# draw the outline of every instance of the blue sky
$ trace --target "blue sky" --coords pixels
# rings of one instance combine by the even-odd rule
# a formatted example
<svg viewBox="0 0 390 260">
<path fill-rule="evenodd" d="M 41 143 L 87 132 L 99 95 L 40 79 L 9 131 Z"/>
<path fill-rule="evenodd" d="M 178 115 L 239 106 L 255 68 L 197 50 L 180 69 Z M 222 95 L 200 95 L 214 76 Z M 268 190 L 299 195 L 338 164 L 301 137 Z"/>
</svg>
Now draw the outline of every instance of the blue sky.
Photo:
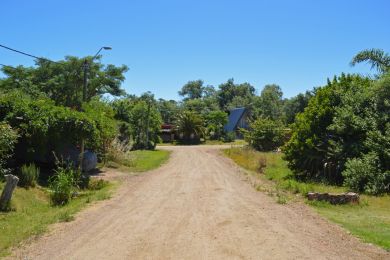
<svg viewBox="0 0 390 260">
<path fill-rule="evenodd" d="M 326 83 L 326 79 L 342 72 L 370 73 L 368 64 L 350 68 L 349 63 L 354 54 L 365 48 L 381 48 L 390 53 L 390 1 L 386 0 L 316 0 L 265 1 L 257 0 L 162 0 L 112 1 L 88 0 L 78 1 L 72 0 L 52 1 L 2 0 L 0 4 L 1 44 L 54 60 L 62 59 L 66 55 L 82 56 L 94 54 L 101 46 L 108 45 L 114 49 L 103 53 L 103 62 L 117 65 L 126 64 L 130 69 L 126 74 L 126 80 L 123 85 L 128 93 L 135 94 L 151 91 L 159 98 L 178 99 L 177 91 L 189 80 L 201 79 L 215 87 L 233 77 L 237 83 L 249 82 L 260 92 L 264 84 L 273 83 L 279 84 L 287 98 Z M 11 65 L 33 65 L 33 61 L 29 58 L 0 48 L 0 63 Z"/>
</svg>

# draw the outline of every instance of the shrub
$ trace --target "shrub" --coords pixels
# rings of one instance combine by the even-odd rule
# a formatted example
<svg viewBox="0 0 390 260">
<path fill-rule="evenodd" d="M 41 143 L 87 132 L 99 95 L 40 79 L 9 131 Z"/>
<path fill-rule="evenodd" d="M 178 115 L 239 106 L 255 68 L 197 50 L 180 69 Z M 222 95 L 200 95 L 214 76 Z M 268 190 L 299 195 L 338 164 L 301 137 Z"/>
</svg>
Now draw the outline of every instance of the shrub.
<svg viewBox="0 0 390 260">
<path fill-rule="evenodd" d="M 10 156 L 12 153 L 12 151 L 17 140 L 18 136 L 14 130 L 7 124 L 2 122 L 0 122 L 0 178 L 6 173 L 6 169 L 3 168 L 6 161 Z"/>
<path fill-rule="evenodd" d="M 291 138 L 284 148 L 285 158 L 288 162 L 288 166 L 293 172 L 296 177 L 306 180 L 316 180 L 339 184 L 343 182 L 342 172 L 346 161 L 350 158 L 357 158 L 364 150 L 363 143 L 365 140 L 367 131 L 371 130 L 375 125 L 375 120 L 376 116 L 373 107 L 374 103 L 371 90 L 372 88 L 372 80 L 356 75 L 347 75 L 343 74 L 340 77 L 336 77 L 325 86 L 315 90 L 315 95 L 310 99 L 309 104 L 305 109 L 303 113 L 298 114 L 292 127 L 292 134 Z"/>
<path fill-rule="evenodd" d="M 51 191 L 50 198 L 53 205 L 65 205 L 70 201 L 72 194 L 76 187 L 75 172 L 71 167 L 59 167 L 56 171 L 55 175 L 49 179 L 49 187 Z"/>
<path fill-rule="evenodd" d="M 110 162 L 114 162 L 125 166 L 130 167 L 134 166 L 134 159 L 131 155 L 129 151 L 130 151 L 132 147 L 130 144 L 126 144 L 125 142 L 120 142 L 119 139 L 114 139 L 109 146 L 107 150 L 107 153 L 105 159 L 105 163 Z"/>
<path fill-rule="evenodd" d="M 285 128 L 281 122 L 272 120 L 267 118 L 259 118 L 250 124 L 250 130 L 241 129 L 242 133 L 243 132 L 245 140 L 249 143 L 250 146 L 257 150 L 262 151 L 270 151 L 274 150 L 283 145 L 285 138 L 284 139 L 285 133 Z"/>
<path fill-rule="evenodd" d="M 223 142 L 234 142 L 236 137 L 235 132 L 228 132 L 224 134 L 223 138 Z"/>
<path fill-rule="evenodd" d="M 377 154 L 373 153 L 363 155 L 361 158 L 355 158 L 351 159 L 346 162 L 346 168 L 343 172 L 344 180 L 344 184 L 352 189 L 352 190 L 360 192 L 365 192 L 369 194 L 379 194 L 390 191 L 390 171 L 382 172 L 380 165 L 380 161 Z"/>
<path fill-rule="evenodd" d="M 34 164 L 30 164 L 28 165 L 23 165 L 20 169 L 17 175 L 19 178 L 19 182 L 17 183 L 21 186 L 26 188 L 31 187 L 35 187 L 36 184 L 39 177 L 40 171 L 38 167 L 37 168 Z"/>
<path fill-rule="evenodd" d="M 105 147 L 112 139 L 115 135 L 116 125 L 113 119 L 113 114 L 102 101 L 100 107 L 98 101 L 91 101 L 92 103 L 85 106 L 85 112 L 80 112 L 70 108 L 55 105 L 52 100 L 44 99 L 37 99 L 33 100 L 28 97 L 19 95 L 11 92 L 0 96 L 0 121 L 3 120 L 19 132 L 20 137 L 18 143 L 15 148 L 16 152 L 16 159 L 23 162 L 31 162 L 39 158 L 46 159 L 50 157 L 52 150 L 58 151 L 67 145 L 75 145 L 79 143 L 81 139 L 85 139 L 87 148 L 104 153 Z"/>
</svg>

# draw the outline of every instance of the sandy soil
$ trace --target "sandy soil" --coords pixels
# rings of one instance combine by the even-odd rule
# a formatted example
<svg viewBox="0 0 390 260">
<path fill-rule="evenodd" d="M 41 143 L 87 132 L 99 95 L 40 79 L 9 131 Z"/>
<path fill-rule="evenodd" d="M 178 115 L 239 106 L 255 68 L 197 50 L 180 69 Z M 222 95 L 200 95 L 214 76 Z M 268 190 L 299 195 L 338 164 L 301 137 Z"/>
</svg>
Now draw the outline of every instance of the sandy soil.
<svg viewBox="0 0 390 260">
<path fill-rule="evenodd" d="M 362 243 L 339 227 L 326 221 L 303 204 L 293 203 L 286 205 L 277 204 L 274 199 L 261 192 L 257 192 L 245 181 L 240 169 L 218 152 L 218 146 L 201 146 L 177 147 L 161 147 L 173 151 L 171 158 L 165 165 L 158 169 L 142 175 L 122 178 L 123 184 L 112 199 L 96 204 L 79 214 L 73 222 L 57 224 L 49 233 L 18 249 L 13 254 L 12 258 L 31 259 L 390 259 L 390 254 L 374 246 Z"/>
</svg>

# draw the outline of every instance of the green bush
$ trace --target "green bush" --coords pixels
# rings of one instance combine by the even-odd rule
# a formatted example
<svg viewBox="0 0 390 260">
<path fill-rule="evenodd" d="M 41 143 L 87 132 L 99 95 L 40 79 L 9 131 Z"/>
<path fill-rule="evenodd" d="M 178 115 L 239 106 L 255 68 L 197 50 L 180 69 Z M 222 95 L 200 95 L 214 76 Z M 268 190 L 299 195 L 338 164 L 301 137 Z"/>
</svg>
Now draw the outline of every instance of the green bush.
<svg viewBox="0 0 390 260">
<path fill-rule="evenodd" d="M 365 155 L 360 158 L 355 158 L 351 159 L 346 162 L 346 168 L 343 172 L 344 180 L 344 184 L 352 189 L 352 190 L 360 192 L 365 192 L 369 194 L 379 194 L 390 191 L 390 171 L 382 172 L 380 165 L 380 161 L 377 154 L 373 153 L 370 153 Z"/>
<path fill-rule="evenodd" d="M 62 148 L 68 145 L 74 146 L 80 143 L 81 139 L 85 139 L 87 148 L 94 151 L 104 153 L 105 147 L 109 144 L 116 134 L 116 123 L 113 118 L 114 115 L 112 110 L 106 103 L 96 100 L 92 100 L 90 104 L 86 104 L 84 108 L 86 112 L 80 112 L 67 107 L 57 106 L 51 100 L 45 99 L 37 99 L 33 100 L 27 96 L 20 95 L 18 92 L 0 95 L 0 121 L 3 120 L 17 130 L 20 137 L 18 143 L 15 148 L 17 161 L 25 162 L 32 162 L 37 159 L 46 159 L 51 157 L 51 151 L 61 152 Z"/>
<path fill-rule="evenodd" d="M 38 167 L 37 168 L 34 164 L 30 164 L 28 165 L 23 165 L 18 172 L 17 175 L 19 178 L 19 180 L 18 184 L 22 187 L 28 188 L 29 187 L 35 187 L 37 183 L 39 177 L 40 171 Z"/>
<path fill-rule="evenodd" d="M 380 79 L 375 80 L 357 75 L 343 75 L 336 77 L 325 86 L 317 89 L 303 113 L 298 114 L 292 128 L 292 137 L 284 148 L 285 156 L 289 167 L 297 178 L 308 180 L 318 180 L 336 184 L 344 184 L 355 190 L 374 194 L 378 194 L 389 190 L 382 185 L 389 185 L 388 174 L 390 167 L 390 74 L 382 75 Z"/>
<path fill-rule="evenodd" d="M 259 151 L 270 151 L 274 150 L 283 145 L 285 138 L 285 134 L 286 130 L 284 126 L 281 122 L 272 120 L 267 118 L 259 118 L 250 124 L 250 130 L 241 129 L 242 133 L 243 132 L 245 140 L 249 143 L 250 146 Z"/>
<path fill-rule="evenodd" d="M 64 205 L 70 201 L 72 194 L 76 189 L 77 182 L 75 177 L 76 173 L 71 167 L 59 167 L 56 171 L 55 175 L 49 179 L 49 187 L 51 191 L 50 196 L 51 201 L 53 205 Z"/>
<path fill-rule="evenodd" d="M 234 142 L 236 138 L 235 132 L 228 132 L 224 134 L 223 137 L 223 142 Z"/>
<path fill-rule="evenodd" d="M 0 179 L 6 173 L 6 169 L 4 168 L 3 168 L 6 161 L 10 156 L 11 154 L 18 137 L 17 133 L 7 124 L 3 122 L 0 122 Z"/>
</svg>

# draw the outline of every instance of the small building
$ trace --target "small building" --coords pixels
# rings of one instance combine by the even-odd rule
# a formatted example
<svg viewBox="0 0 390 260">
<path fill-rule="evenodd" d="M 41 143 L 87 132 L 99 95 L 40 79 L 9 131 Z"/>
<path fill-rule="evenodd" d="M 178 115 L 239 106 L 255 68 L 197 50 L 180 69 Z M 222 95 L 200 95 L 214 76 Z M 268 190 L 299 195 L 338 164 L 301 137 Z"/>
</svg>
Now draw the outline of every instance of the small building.
<svg viewBox="0 0 390 260">
<path fill-rule="evenodd" d="M 163 142 L 173 142 L 175 139 L 175 132 L 174 125 L 170 124 L 163 124 L 162 126 L 161 124 L 160 135 L 160 136 Z"/>
<path fill-rule="evenodd" d="M 236 136 L 236 138 L 243 138 L 243 137 L 239 130 L 241 128 L 248 129 L 249 127 L 249 110 L 243 107 L 241 108 L 237 108 L 230 110 L 229 116 L 228 118 L 228 122 L 224 127 L 224 131 L 228 133 L 230 132 L 234 132 Z"/>
</svg>

